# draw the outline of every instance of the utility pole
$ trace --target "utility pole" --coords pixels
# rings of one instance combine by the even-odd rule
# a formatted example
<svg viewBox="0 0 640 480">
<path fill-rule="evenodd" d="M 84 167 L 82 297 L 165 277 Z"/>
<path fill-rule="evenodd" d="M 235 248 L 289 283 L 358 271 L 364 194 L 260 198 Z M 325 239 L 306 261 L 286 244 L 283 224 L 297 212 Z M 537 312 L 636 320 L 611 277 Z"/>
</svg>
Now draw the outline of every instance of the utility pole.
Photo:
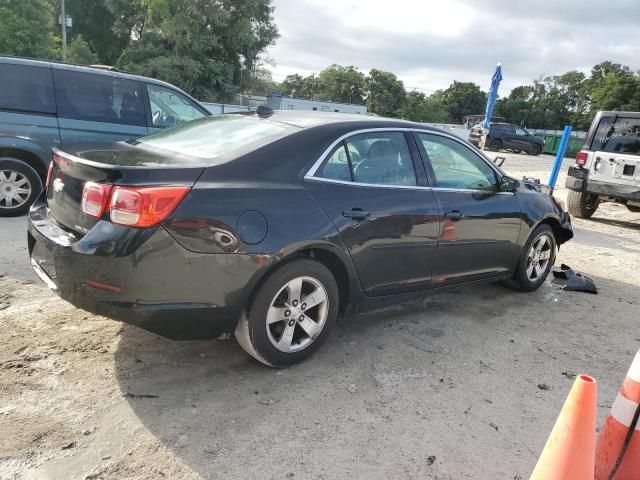
<svg viewBox="0 0 640 480">
<path fill-rule="evenodd" d="M 62 54 L 63 62 L 66 62 L 67 58 L 67 40 L 66 23 L 65 0 L 61 0 L 61 15 L 62 37 Z"/>
</svg>

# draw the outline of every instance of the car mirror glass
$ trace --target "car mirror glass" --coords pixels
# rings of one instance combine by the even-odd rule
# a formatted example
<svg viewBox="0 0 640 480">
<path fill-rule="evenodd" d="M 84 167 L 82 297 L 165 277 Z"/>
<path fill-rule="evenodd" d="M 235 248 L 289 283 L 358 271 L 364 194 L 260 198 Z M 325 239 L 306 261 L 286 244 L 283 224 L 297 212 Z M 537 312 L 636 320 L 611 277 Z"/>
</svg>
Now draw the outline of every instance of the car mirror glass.
<svg viewBox="0 0 640 480">
<path fill-rule="evenodd" d="M 501 177 L 500 182 L 500 191 L 503 192 L 514 192 L 517 184 L 517 181 L 514 179 L 505 175 Z"/>
</svg>

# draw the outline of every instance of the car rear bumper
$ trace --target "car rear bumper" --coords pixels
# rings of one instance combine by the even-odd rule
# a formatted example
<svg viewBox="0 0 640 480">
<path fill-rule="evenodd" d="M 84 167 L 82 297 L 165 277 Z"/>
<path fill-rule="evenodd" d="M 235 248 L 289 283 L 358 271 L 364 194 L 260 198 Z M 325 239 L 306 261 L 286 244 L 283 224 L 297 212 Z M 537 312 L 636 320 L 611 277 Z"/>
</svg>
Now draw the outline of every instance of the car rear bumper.
<svg viewBox="0 0 640 480">
<path fill-rule="evenodd" d="M 576 167 L 570 167 L 568 173 L 565 185 L 568 189 L 581 192 L 627 200 L 640 201 L 640 186 L 624 185 L 596 181 L 589 179 L 589 170 Z"/>
<path fill-rule="evenodd" d="M 164 228 L 140 230 L 117 226 L 106 222 L 100 222 L 80 240 L 56 225 L 42 202 L 36 202 L 29 215 L 28 245 L 33 267 L 40 278 L 63 299 L 84 310 L 128 323 L 172 339 L 216 338 L 223 334 L 233 332 L 246 299 L 247 287 L 265 263 L 265 256 L 238 254 L 203 254 L 190 252 L 177 243 Z"/>
</svg>

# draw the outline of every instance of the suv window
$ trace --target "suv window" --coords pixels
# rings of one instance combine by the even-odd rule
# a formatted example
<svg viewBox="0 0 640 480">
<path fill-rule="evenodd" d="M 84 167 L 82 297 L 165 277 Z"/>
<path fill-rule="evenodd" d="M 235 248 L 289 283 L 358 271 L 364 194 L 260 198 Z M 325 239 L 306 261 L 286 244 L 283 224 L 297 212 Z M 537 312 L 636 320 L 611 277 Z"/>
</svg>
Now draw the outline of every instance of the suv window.
<svg viewBox="0 0 640 480">
<path fill-rule="evenodd" d="M 465 146 L 451 139 L 434 135 L 419 133 L 418 135 L 427 155 L 435 176 L 436 186 L 442 188 L 497 191 L 497 180 L 494 170 L 481 158 Z"/>
<path fill-rule="evenodd" d="M 151 108 L 152 126 L 158 128 L 163 128 L 172 126 L 206 116 L 206 114 L 200 109 L 189 99 L 175 90 L 152 84 L 146 84 Z"/>
<path fill-rule="evenodd" d="M 592 142 L 591 148 L 592 150 L 627 154 L 640 155 L 640 119 L 607 116 L 601 118 Z"/>
<path fill-rule="evenodd" d="M 146 126 L 145 112 L 141 86 L 139 82 L 107 75 L 91 74 L 65 70 L 53 69 L 59 117 L 80 120 L 140 126 Z"/>
<path fill-rule="evenodd" d="M 529 134 L 524 129 L 517 127 L 515 127 L 515 131 L 516 135 L 521 136 L 526 136 Z"/>
<path fill-rule="evenodd" d="M 50 68 L 5 64 L 0 64 L 0 108 L 4 109 L 38 113 L 55 114 L 56 110 L 53 91 L 53 86 Z"/>
<path fill-rule="evenodd" d="M 418 184 L 410 152 L 403 133 L 399 132 L 376 132 L 351 136 L 334 151 L 317 175 L 324 178 L 361 183 L 397 186 L 414 186 Z"/>
</svg>

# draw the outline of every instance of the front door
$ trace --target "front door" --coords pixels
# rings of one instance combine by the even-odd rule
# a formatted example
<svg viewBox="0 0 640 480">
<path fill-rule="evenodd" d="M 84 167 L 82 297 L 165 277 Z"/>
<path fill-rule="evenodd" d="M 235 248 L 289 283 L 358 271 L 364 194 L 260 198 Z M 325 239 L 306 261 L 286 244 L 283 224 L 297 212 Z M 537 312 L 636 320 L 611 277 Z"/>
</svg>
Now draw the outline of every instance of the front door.
<svg viewBox="0 0 640 480">
<path fill-rule="evenodd" d="M 432 133 L 416 133 L 418 143 L 425 158 L 427 171 L 430 176 L 438 205 L 441 219 L 438 252 L 433 270 L 433 286 L 498 276 L 510 271 L 515 267 L 520 251 L 517 241 L 521 224 L 521 213 L 518 200 L 513 192 L 499 192 L 499 173 L 483 158 L 461 142 L 448 137 Z"/>
<path fill-rule="evenodd" d="M 305 186 L 333 222 L 350 252 L 363 289 L 368 295 L 382 295 L 427 288 L 430 284 L 438 237 L 438 211 L 433 191 L 427 187 L 423 168 L 417 157 L 417 151 L 410 134 L 400 131 L 377 131 L 353 135 L 337 145 L 317 171 L 305 178 Z"/>
</svg>

